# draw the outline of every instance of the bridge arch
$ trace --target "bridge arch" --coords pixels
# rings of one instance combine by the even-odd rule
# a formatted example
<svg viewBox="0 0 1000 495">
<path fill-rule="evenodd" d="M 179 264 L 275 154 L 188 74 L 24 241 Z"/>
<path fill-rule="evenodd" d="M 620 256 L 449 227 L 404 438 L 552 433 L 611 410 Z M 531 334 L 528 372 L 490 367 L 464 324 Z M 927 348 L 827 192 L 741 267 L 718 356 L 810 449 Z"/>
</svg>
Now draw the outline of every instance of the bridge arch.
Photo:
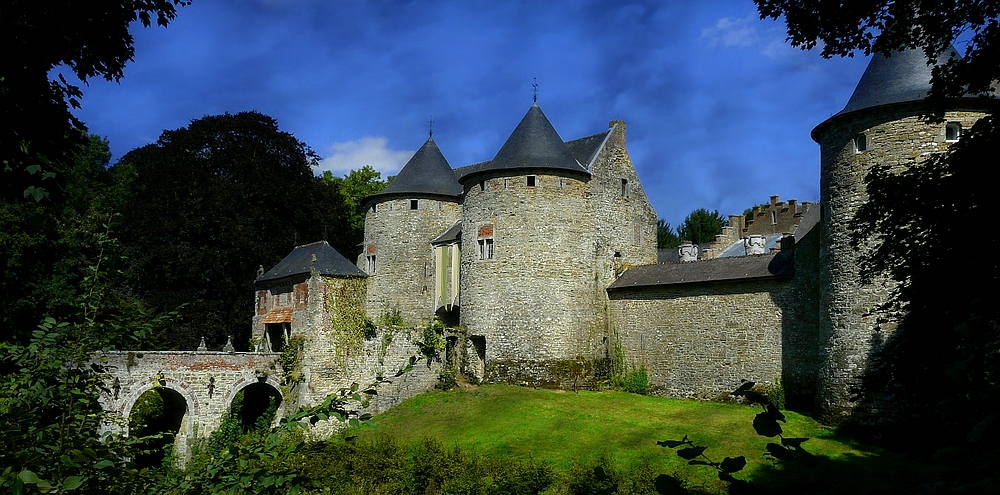
<svg viewBox="0 0 1000 495">
<path fill-rule="evenodd" d="M 287 405 L 287 399 L 282 392 L 280 383 L 270 375 L 262 376 L 251 375 L 242 377 L 236 381 L 234 385 L 228 389 L 223 403 L 228 410 L 240 392 L 244 392 L 244 400 L 246 400 L 247 392 L 256 391 L 260 393 L 254 395 L 265 400 L 269 396 L 275 396 L 278 400 L 278 408 L 271 426 L 274 426 L 278 420 L 282 417 Z M 254 412 L 262 412 L 268 406 L 258 407 L 261 404 L 248 404 L 245 402 L 244 407 L 251 406 L 251 414 Z"/>
</svg>

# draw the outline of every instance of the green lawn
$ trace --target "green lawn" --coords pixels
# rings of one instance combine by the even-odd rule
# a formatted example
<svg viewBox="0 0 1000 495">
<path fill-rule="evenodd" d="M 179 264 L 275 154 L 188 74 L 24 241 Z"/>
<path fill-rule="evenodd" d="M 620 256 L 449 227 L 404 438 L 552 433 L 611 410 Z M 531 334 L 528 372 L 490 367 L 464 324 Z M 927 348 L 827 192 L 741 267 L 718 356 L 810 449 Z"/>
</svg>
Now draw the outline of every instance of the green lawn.
<svg viewBox="0 0 1000 495">
<path fill-rule="evenodd" d="M 378 429 L 360 431 L 361 440 L 387 435 L 406 445 L 430 437 L 483 454 L 507 454 L 545 460 L 565 473 L 574 464 L 591 465 L 607 455 L 618 469 L 633 470 L 645 466 L 683 480 L 688 488 L 710 492 L 725 492 L 725 486 L 709 466 L 690 466 L 671 449 L 658 446 L 655 441 L 688 437 L 698 445 L 708 446 L 707 455 L 718 462 L 725 456 L 746 455 L 748 466 L 739 476 L 776 490 L 812 493 L 910 493 L 922 490 L 936 473 L 926 465 L 913 464 L 898 454 L 884 452 L 840 436 L 808 417 L 788 410 L 784 436 L 811 438 L 802 446 L 814 456 L 810 462 L 785 465 L 763 456 L 768 439 L 758 436 L 752 428 L 753 417 L 760 409 L 747 406 L 641 396 L 619 392 L 573 392 L 486 385 L 474 390 L 435 391 L 409 400 L 376 418 Z"/>
</svg>

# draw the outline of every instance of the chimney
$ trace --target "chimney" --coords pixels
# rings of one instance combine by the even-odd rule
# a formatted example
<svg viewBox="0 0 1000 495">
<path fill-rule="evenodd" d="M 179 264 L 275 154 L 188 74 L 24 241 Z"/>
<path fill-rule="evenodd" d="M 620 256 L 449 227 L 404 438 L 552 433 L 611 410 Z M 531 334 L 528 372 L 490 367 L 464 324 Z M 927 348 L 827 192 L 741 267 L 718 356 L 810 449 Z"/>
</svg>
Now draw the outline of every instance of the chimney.
<svg viewBox="0 0 1000 495">
<path fill-rule="evenodd" d="M 797 199 L 792 199 L 788 200 L 788 207 L 791 213 L 794 214 L 798 213 L 797 206 Z"/>
<path fill-rule="evenodd" d="M 750 235 L 744 239 L 745 255 L 759 255 L 765 253 L 765 245 L 766 243 L 765 236 L 761 235 Z"/>
<path fill-rule="evenodd" d="M 613 120 L 609 122 L 609 129 L 617 128 L 610 137 L 609 141 L 622 148 L 626 148 L 626 123 L 622 120 Z"/>
<path fill-rule="evenodd" d="M 698 260 L 698 247 L 694 245 L 689 242 L 686 242 L 681 244 L 678 248 L 678 256 L 680 262 L 690 262 Z"/>
<path fill-rule="evenodd" d="M 739 230 L 736 231 L 738 232 L 742 231 L 744 228 L 744 223 L 745 217 L 742 215 L 728 215 L 728 226 Z"/>
<path fill-rule="evenodd" d="M 771 196 L 770 197 L 770 205 L 773 209 L 776 206 L 779 200 L 779 195 L 773 195 Z"/>
</svg>

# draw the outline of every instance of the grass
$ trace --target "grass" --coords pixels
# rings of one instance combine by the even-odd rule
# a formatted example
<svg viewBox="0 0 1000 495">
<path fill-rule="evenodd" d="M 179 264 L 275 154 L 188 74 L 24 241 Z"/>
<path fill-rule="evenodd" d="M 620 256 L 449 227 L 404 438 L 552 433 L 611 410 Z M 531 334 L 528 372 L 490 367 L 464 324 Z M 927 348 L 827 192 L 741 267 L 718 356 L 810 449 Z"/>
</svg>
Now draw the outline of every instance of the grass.
<svg viewBox="0 0 1000 495">
<path fill-rule="evenodd" d="M 619 392 L 571 392 L 488 385 L 474 390 L 435 391 L 409 400 L 376 418 L 378 429 L 358 431 L 360 440 L 389 436 L 406 445 L 429 437 L 486 455 L 500 454 L 545 460 L 564 473 L 574 465 L 595 465 L 602 456 L 609 457 L 616 468 L 628 471 L 647 467 L 683 480 L 687 488 L 712 493 L 725 493 L 726 488 L 710 467 L 689 465 L 672 450 L 657 445 L 655 441 L 688 437 L 698 445 L 708 446 L 707 455 L 717 462 L 726 456 L 746 455 L 748 466 L 739 476 L 778 492 L 839 493 L 911 493 L 920 491 L 934 479 L 934 470 L 927 465 L 844 438 L 808 417 L 788 410 L 786 423 L 782 425 L 786 437 L 809 437 L 803 446 L 814 456 L 811 462 L 783 466 L 763 455 L 769 439 L 756 435 L 751 425 L 759 407 L 642 396 Z"/>
</svg>

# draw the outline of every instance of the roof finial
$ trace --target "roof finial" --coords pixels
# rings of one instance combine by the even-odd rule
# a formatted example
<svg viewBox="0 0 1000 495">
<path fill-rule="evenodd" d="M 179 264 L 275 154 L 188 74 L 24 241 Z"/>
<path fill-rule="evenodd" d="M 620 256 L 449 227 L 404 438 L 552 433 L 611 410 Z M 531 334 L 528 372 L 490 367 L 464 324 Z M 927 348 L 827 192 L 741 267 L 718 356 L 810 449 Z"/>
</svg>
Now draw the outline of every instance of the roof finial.
<svg viewBox="0 0 1000 495">
<path fill-rule="evenodd" d="M 433 118 L 431 114 L 429 121 L 428 120 L 429 128 L 429 137 L 431 137 L 432 139 L 433 133 Z"/>
<path fill-rule="evenodd" d="M 533 78 L 533 82 L 532 86 L 533 90 L 533 99 L 534 103 L 537 103 L 538 93 L 538 89 L 537 78 Z"/>
</svg>

